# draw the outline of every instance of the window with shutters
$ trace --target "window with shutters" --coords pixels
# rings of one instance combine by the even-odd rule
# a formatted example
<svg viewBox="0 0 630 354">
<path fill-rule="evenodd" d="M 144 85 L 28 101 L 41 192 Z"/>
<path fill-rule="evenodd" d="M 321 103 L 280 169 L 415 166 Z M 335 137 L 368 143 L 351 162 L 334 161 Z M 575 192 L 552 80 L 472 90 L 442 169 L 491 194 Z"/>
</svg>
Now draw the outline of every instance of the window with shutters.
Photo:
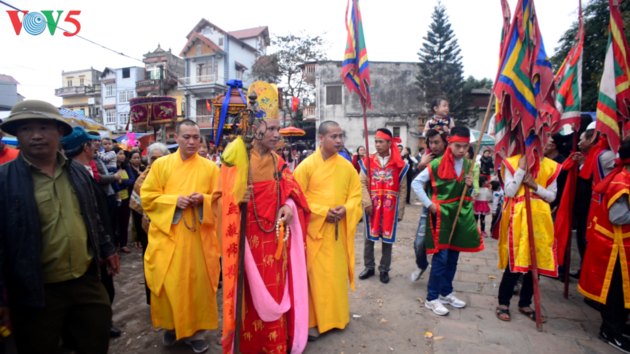
<svg viewBox="0 0 630 354">
<path fill-rule="evenodd" d="M 106 124 L 115 124 L 116 122 L 116 114 L 115 110 L 107 110 L 106 113 Z"/>
<path fill-rule="evenodd" d="M 114 96 L 114 85 L 106 85 L 106 97 L 110 97 Z"/>
<path fill-rule="evenodd" d="M 342 104 L 342 86 L 327 86 L 326 89 L 326 104 L 329 105 L 338 105 Z"/>
<path fill-rule="evenodd" d="M 67 80 L 67 87 L 72 87 L 73 85 L 73 84 L 72 80 Z"/>
</svg>

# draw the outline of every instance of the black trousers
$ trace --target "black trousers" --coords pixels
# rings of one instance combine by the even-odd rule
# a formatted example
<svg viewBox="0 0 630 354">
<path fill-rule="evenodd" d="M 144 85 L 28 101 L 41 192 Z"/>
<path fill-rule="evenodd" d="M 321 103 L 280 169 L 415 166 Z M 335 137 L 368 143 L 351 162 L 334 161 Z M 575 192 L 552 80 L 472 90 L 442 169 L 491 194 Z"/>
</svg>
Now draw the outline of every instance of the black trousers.
<svg viewBox="0 0 630 354">
<path fill-rule="evenodd" d="M 600 311 L 602 319 L 601 331 L 610 335 L 614 338 L 622 335 L 627 320 L 630 313 L 630 310 L 625 308 L 624 300 L 623 283 L 619 257 L 618 256 L 615 266 L 605 306 L 601 304 Z"/>
<path fill-rule="evenodd" d="M 477 223 L 480 219 L 481 220 L 480 229 L 483 232 L 485 232 L 485 220 L 486 216 L 484 215 L 474 215 L 475 220 Z"/>
<path fill-rule="evenodd" d="M 513 295 L 514 286 L 515 286 L 521 274 L 517 272 L 511 272 L 508 265 L 505 270 L 499 288 L 499 304 L 509 307 L 510 305 L 510 301 Z M 533 294 L 533 277 L 531 271 L 524 275 L 523 283 L 521 289 L 518 307 L 521 308 L 529 307 L 531 305 L 531 301 Z"/>
<path fill-rule="evenodd" d="M 137 235 L 137 240 L 141 243 L 142 249 L 142 259 L 144 260 L 146 250 L 148 246 L 148 236 L 142 227 L 142 215 L 132 210 L 131 215 L 132 213 L 132 220 L 134 223 Z M 148 287 L 146 280 L 146 275 L 145 277 L 145 290 L 146 294 L 147 304 L 151 305 L 150 304 L 151 293 Z M 144 266 L 144 261 L 143 262 L 143 268 Z"/>
<path fill-rule="evenodd" d="M 16 345 L 18 353 L 39 354 L 61 353 L 59 342 L 63 335 L 64 344 L 81 353 L 104 354 L 108 352 L 110 328 L 112 312 L 110 303 L 106 292 L 95 271 L 95 267 L 91 267 L 82 277 L 72 280 L 44 285 L 45 308 L 35 308 L 20 306 L 10 306 L 11 316 Z"/>
<path fill-rule="evenodd" d="M 101 281 L 108 295 L 110 302 L 110 304 L 113 304 L 114 299 L 115 295 L 115 291 L 113 277 L 112 275 L 107 273 L 107 269 L 106 264 L 101 264 Z"/>
<path fill-rule="evenodd" d="M 573 217 L 574 223 L 576 230 L 577 246 L 582 261 L 584 258 L 586 247 L 586 235 L 588 224 L 588 213 L 574 213 Z"/>
</svg>

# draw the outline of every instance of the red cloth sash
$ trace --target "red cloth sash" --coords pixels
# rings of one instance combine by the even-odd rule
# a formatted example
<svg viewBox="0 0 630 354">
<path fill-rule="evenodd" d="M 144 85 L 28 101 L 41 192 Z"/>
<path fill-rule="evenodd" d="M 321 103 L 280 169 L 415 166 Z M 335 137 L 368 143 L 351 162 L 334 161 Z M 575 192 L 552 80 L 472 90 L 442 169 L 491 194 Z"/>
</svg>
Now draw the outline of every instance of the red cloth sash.
<svg viewBox="0 0 630 354">
<path fill-rule="evenodd" d="M 463 173 L 458 177 L 454 167 L 455 165 L 454 158 L 451 149 L 447 146 L 446 150 L 438 168 L 438 177 L 444 180 L 457 179 L 458 183 L 462 180 L 464 173 Z M 470 138 L 455 136 L 453 137 L 447 137 L 448 144 L 457 142 L 470 143 Z"/>
<path fill-rule="evenodd" d="M 572 217 L 578 171 L 578 167 L 573 159 L 574 153 L 572 153 L 564 162 L 561 169 L 569 171 L 567 177 L 563 194 L 558 209 L 556 216 L 556 220 L 561 220 L 561 222 L 556 222 L 554 226 L 554 231 L 557 242 L 556 257 L 558 261 L 558 265 L 564 265 L 564 259 L 566 246 L 572 230 L 572 223 L 568 222 Z"/>
</svg>

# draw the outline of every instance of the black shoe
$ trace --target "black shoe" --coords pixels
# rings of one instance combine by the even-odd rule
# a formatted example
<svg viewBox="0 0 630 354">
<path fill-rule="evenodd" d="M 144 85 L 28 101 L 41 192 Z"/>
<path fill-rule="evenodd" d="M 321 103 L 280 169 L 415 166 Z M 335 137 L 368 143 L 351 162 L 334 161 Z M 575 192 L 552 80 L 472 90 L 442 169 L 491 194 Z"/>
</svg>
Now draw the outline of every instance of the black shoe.
<svg viewBox="0 0 630 354">
<path fill-rule="evenodd" d="M 121 331 L 114 326 L 112 322 L 110 329 L 110 338 L 116 338 L 121 336 Z"/>
<path fill-rule="evenodd" d="M 375 275 L 375 271 L 376 270 L 367 268 L 359 275 L 359 279 L 364 280 L 370 278 L 370 277 Z"/>
<path fill-rule="evenodd" d="M 385 284 L 387 284 L 388 283 L 390 279 L 388 273 L 389 272 L 380 272 L 380 281 Z"/>
<path fill-rule="evenodd" d="M 204 340 L 186 340 L 185 343 L 190 346 L 191 346 L 194 352 L 197 353 L 202 353 L 208 350 L 209 346 L 208 342 Z"/>
<path fill-rule="evenodd" d="M 173 345 L 177 342 L 176 334 L 175 331 L 171 330 L 165 330 L 165 331 L 162 338 L 162 343 L 165 347 L 169 347 Z"/>
<path fill-rule="evenodd" d="M 578 270 L 578 271 L 574 273 L 570 273 L 569 276 L 576 279 L 580 279 L 581 271 L 582 270 Z"/>
<path fill-rule="evenodd" d="M 630 354 L 630 343 L 627 339 L 622 336 L 615 338 L 603 331 L 600 331 L 599 336 L 600 339 L 605 342 L 622 352 Z"/>
</svg>

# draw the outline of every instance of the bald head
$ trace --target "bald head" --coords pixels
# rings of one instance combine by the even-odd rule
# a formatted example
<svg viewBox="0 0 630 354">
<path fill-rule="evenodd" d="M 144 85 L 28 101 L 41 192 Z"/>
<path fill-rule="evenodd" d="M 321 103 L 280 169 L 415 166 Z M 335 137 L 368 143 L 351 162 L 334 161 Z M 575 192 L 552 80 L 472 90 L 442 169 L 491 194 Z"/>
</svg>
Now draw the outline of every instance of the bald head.
<svg viewBox="0 0 630 354">
<path fill-rule="evenodd" d="M 321 123 L 318 130 L 318 134 L 324 136 L 326 136 L 329 132 L 332 127 L 340 127 L 338 123 L 334 121 L 326 121 L 322 123 Z"/>
<path fill-rule="evenodd" d="M 198 125 L 195 121 L 188 119 L 186 119 L 179 122 L 176 127 L 176 134 L 179 135 L 180 135 L 181 127 L 184 126 L 192 126 L 197 127 L 197 128 L 200 133 L 200 129 Z"/>
</svg>

